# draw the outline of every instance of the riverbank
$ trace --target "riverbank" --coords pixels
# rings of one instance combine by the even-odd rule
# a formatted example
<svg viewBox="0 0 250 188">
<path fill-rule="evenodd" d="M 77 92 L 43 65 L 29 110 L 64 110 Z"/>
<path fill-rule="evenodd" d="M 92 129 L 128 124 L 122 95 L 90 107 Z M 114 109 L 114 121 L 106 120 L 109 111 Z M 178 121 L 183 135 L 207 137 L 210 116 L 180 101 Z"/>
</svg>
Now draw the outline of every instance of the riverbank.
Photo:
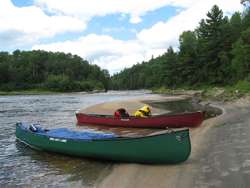
<svg viewBox="0 0 250 188">
<path fill-rule="evenodd" d="M 198 89 L 192 90 L 188 88 L 171 89 L 163 87 L 155 89 L 151 91 L 156 94 L 177 95 L 188 95 L 195 96 L 193 95 L 199 96 L 199 99 L 202 100 L 225 101 L 223 102 L 230 101 L 234 101 L 238 99 L 243 98 L 247 96 L 250 96 L 250 88 L 248 83 L 248 85 L 244 84 L 245 85 L 228 86 L 224 87 L 210 87 L 212 86 L 202 87 Z"/>
<path fill-rule="evenodd" d="M 250 136 L 250 121 L 249 116 L 250 110 L 249 106 L 250 97 L 245 97 L 232 102 L 215 102 L 209 101 L 211 104 L 223 109 L 223 114 L 217 117 L 205 120 L 200 127 L 190 130 L 190 134 L 192 146 L 192 150 L 190 158 L 184 163 L 176 165 L 153 165 L 131 164 L 115 164 L 111 173 L 104 178 L 102 178 L 96 183 L 95 187 L 107 188 L 130 187 L 177 187 L 207 187 L 211 186 L 224 187 L 238 187 L 236 185 L 244 185 L 240 187 L 247 187 L 250 178 L 250 165 L 249 161 L 250 147 L 245 151 L 243 147 L 236 150 L 235 147 L 239 147 L 239 143 L 243 142 L 247 146 L 246 141 Z M 113 113 L 113 110 L 120 106 L 127 108 L 130 113 L 133 109 L 153 100 L 159 101 L 164 100 L 176 100 L 190 97 L 189 94 L 169 97 L 157 95 L 153 98 L 139 99 L 109 103 L 105 103 L 91 107 L 84 110 L 99 112 Z M 155 113 L 161 113 L 161 109 L 152 108 Z M 232 131 L 237 124 L 239 134 Z M 236 172 L 242 174 L 242 177 L 234 175 Z M 236 156 L 240 149 L 241 156 Z M 242 135 L 244 135 L 244 140 L 240 140 Z M 230 138 L 233 134 L 233 139 Z"/>
<path fill-rule="evenodd" d="M 113 114 L 116 109 L 121 108 L 125 108 L 128 112 L 129 114 L 133 114 L 137 109 L 142 107 L 142 106 L 151 102 L 171 101 L 182 100 L 189 98 L 191 96 L 185 95 L 174 96 L 158 95 L 152 95 L 150 96 L 137 98 L 124 101 L 123 100 L 105 103 L 103 103 L 88 107 L 89 108 L 80 109 L 80 112 L 87 113 L 107 114 Z M 158 114 L 170 112 L 168 110 L 151 106 L 153 114 Z"/>
<path fill-rule="evenodd" d="M 26 90 L 22 91 L 0 91 L 0 96 L 13 95 L 11 96 L 16 95 L 35 95 L 50 94 L 59 94 L 59 92 L 46 91 L 36 90 Z"/>
<path fill-rule="evenodd" d="M 0 96 L 4 96 L 9 95 L 13 96 L 14 95 L 45 95 L 62 94 L 66 94 L 64 93 L 68 94 L 73 93 L 80 94 L 84 94 L 101 93 L 106 91 L 102 90 L 96 90 L 90 91 L 74 92 L 61 92 L 57 91 L 43 90 L 39 90 L 35 89 L 33 90 L 29 90 L 13 91 L 0 91 Z"/>
</svg>

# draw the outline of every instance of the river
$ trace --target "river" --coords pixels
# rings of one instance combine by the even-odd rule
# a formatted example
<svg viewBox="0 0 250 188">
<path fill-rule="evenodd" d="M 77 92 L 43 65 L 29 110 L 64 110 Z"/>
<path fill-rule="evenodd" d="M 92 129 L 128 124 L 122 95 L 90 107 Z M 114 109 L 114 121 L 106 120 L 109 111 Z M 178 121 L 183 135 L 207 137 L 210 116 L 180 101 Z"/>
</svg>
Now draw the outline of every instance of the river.
<svg viewBox="0 0 250 188">
<path fill-rule="evenodd" d="M 76 121 L 74 112 L 78 109 L 88 107 L 99 103 L 117 100 L 125 100 L 147 95 L 152 95 L 145 91 L 129 92 L 126 91 L 122 92 L 115 92 L 88 94 L 77 93 L 46 95 L 29 95 L 7 96 L 0 96 L 0 124 L 1 128 L 0 135 L 0 187 L 91 187 L 99 177 L 109 171 L 112 166 L 110 162 L 101 162 L 87 159 L 71 157 L 43 152 L 33 150 L 16 141 L 15 134 L 15 123 L 21 121 L 29 123 L 39 123 L 47 128 L 62 127 L 67 127 L 72 128 L 76 126 Z"/>
</svg>

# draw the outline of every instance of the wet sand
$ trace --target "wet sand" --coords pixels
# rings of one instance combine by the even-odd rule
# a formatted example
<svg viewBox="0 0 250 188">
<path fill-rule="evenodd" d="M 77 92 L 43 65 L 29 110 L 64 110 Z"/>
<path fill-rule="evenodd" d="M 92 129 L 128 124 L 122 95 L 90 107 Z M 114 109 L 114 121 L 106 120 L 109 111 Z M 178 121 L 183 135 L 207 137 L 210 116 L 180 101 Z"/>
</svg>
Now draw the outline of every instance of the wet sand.
<svg viewBox="0 0 250 188">
<path fill-rule="evenodd" d="M 241 187 L 246 188 L 250 186 L 250 110 L 250 98 L 245 98 L 231 103 L 220 103 L 210 102 L 211 104 L 223 109 L 223 114 L 217 117 L 205 120 L 200 127 L 190 130 L 192 149 L 189 159 L 183 163 L 175 165 L 154 165 L 132 164 L 121 163 L 114 165 L 113 169 L 110 174 L 99 180 L 94 187 L 107 188 L 128 188 L 137 187 L 150 188 L 154 187 L 161 188 L 178 188 L 183 187 L 187 188 L 225 187 Z M 112 114 L 115 108 L 123 107 L 127 109 L 130 113 L 148 101 L 157 100 L 176 100 L 184 98 L 188 96 L 180 96 L 167 98 L 162 96 L 157 95 L 153 98 L 149 98 L 126 101 L 122 101 L 111 103 L 97 105 L 84 110 L 88 112 L 103 113 Z M 157 114 L 165 112 L 165 110 L 153 108 L 152 111 Z"/>
<path fill-rule="evenodd" d="M 136 98 L 131 100 L 121 101 L 116 101 L 107 103 L 103 103 L 99 104 L 83 109 L 79 110 L 81 112 L 91 113 L 102 114 L 113 114 L 116 109 L 121 108 L 125 108 L 129 113 L 130 114 L 134 114 L 135 110 L 142 107 L 144 105 L 149 101 L 155 101 L 153 102 L 162 101 L 169 101 L 186 99 L 186 98 L 190 97 L 189 95 L 171 96 L 157 95 L 151 96 L 153 95 L 142 98 Z M 152 113 L 155 114 L 159 114 L 169 112 L 169 111 L 162 109 L 151 107 Z"/>
</svg>

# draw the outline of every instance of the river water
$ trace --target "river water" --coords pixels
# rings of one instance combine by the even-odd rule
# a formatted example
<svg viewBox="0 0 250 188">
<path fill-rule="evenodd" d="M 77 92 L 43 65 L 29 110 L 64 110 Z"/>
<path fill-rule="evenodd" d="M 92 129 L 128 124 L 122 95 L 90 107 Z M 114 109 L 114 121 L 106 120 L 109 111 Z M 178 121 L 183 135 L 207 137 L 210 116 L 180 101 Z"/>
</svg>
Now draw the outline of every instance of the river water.
<svg viewBox="0 0 250 188">
<path fill-rule="evenodd" d="M 0 177 L 0 187 L 91 187 L 98 178 L 103 174 L 107 173 L 111 167 L 111 163 L 79 158 L 70 157 L 58 154 L 35 151 L 16 141 L 15 134 L 15 123 L 21 121 L 29 123 L 39 123 L 47 128 L 62 127 L 67 127 L 72 128 L 76 126 L 76 120 L 74 112 L 78 109 L 88 107 L 99 103 L 117 100 L 122 100 L 136 98 L 150 94 L 143 91 L 131 92 L 114 92 L 90 94 L 83 94 L 79 93 L 69 94 L 41 95 L 0 96 Z"/>
</svg>

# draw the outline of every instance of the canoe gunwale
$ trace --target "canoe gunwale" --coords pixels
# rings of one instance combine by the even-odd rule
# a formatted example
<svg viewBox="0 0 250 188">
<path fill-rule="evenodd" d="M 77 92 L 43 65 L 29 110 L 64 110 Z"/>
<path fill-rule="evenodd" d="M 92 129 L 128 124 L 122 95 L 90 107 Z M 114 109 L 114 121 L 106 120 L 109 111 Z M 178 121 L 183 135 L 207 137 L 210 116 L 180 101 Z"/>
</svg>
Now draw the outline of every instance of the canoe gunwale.
<svg viewBox="0 0 250 188">
<path fill-rule="evenodd" d="M 152 118 L 169 117 L 183 116 L 192 114 L 196 113 L 200 113 L 204 114 L 206 112 L 204 111 L 196 111 L 194 112 L 177 113 L 176 114 L 166 113 L 157 115 L 153 115 L 148 117 L 138 117 L 131 115 L 129 117 L 125 118 L 120 118 L 121 119 L 119 120 L 128 119 L 143 119 L 147 118 L 151 119 Z M 78 115 L 82 115 L 94 117 L 99 118 L 110 118 L 119 119 L 119 118 L 115 118 L 113 115 L 107 114 L 102 114 L 86 113 L 78 111 L 76 111 L 75 114 Z"/>
<path fill-rule="evenodd" d="M 17 141 L 20 141 L 31 148 L 42 151 L 58 153 L 73 156 L 89 158 L 93 158 L 101 160 L 118 161 L 123 162 L 149 164 L 177 164 L 186 161 L 190 155 L 191 151 L 191 145 L 189 133 L 189 129 L 185 129 L 178 131 L 167 132 L 162 134 L 131 138 L 130 137 L 114 139 L 107 139 L 89 140 L 65 138 L 60 137 L 58 140 L 49 138 L 56 138 L 34 132 L 28 129 L 26 124 L 19 123 L 21 124 L 16 124 L 16 135 Z M 64 138 L 67 141 L 63 141 Z"/>
<path fill-rule="evenodd" d="M 137 117 L 131 116 L 127 118 L 117 118 L 111 115 L 91 114 L 81 113 L 76 113 L 77 124 L 80 125 L 103 125 L 116 127 L 120 127 L 143 128 L 171 128 L 196 127 L 200 125 L 204 119 L 205 115 L 205 111 L 195 111 L 197 112 L 193 112 L 174 114 L 164 114 L 146 117 Z"/>
<path fill-rule="evenodd" d="M 24 124 L 19 124 L 15 125 L 24 131 L 30 133 L 35 136 L 45 137 L 48 138 L 65 139 L 72 141 L 87 142 L 97 142 L 102 141 L 100 142 L 107 141 L 118 141 L 129 140 L 133 140 L 149 138 L 161 136 L 168 134 L 168 135 L 173 134 L 177 134 L 188 131 L 190 130 L 188 128 L 184 128 L 180 130 L 174 130 L 168 129 L 170 130 L 165 130 L 165 131 L 158 134 L 149 135 L 143 136 L 130 137 L 126 136 L 127 137 L 120 136 L 111 138 L 99 139 L 82 139 L 78 138 L 72 139 L 74 138 L 61 137 L 53 136 L 49 136 L 45 134 L 40 134 L 36 132 L 34 132 L 28 129 L 25 129 L 22 125 Z"/>
</svg>

